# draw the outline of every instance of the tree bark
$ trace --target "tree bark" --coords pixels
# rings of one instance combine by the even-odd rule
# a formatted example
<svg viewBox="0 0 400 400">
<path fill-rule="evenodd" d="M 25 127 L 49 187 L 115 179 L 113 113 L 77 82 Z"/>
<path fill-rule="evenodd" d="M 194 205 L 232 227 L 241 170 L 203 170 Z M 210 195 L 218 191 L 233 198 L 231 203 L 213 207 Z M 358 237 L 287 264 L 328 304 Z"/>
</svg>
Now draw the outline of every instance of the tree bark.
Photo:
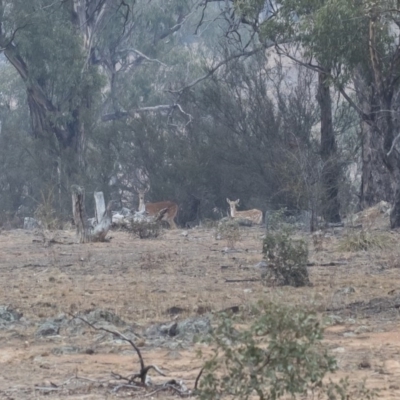
<svg viewBox="0 0 400 400">
<path fill-rule="evenodd" d="M 318 72 L 318 87 L 317 100 L 319 104 L 321 112 L 321 142 L 320 149 L 321 157 L 324 163 L 322 174 L 323 200 L 322 214 L 326 222 L 332 222 L 336 223 L 341 221 L 340 214 L 339 188 L 340 168 L 337 158 L 337 148 L 333 126 L 332 117 L 332 103 L 329 85 L 327 83 L 328 73 Z"/>
<path fill-rule="evenodd" d="M 85 243 L 89 241 L 89 234 L 86 222 L 87 221 L 85 209 L 85 196 L 84 189 L 77 185 L 71 185 L 72 197 L 72 202 L 74 223 L 75 223 L 79 243 Z"/>
</svg>

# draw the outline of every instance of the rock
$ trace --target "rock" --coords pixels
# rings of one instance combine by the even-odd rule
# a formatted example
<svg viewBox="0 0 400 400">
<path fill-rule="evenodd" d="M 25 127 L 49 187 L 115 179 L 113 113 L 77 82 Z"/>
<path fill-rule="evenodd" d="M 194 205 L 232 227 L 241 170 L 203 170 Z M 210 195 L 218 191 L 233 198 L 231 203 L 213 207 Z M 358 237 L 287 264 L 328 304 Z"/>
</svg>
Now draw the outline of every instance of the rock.
<svg viewBox="0 0 400 400">
<path fill-rule="evenodd" d="M 23 314 L 16 311 L 12 309 L 7 306 L 0 306 L 0 329 L 5 329 L 9 326 L 16 322 L 18 322 L 22 319 Z"/>
<path fill-rule="evenodd" d="M 10 322 L 19 321 L 23 315 L 23 314 L 16 311 L 12 309 L 7 306 L 0 306 L 0 322 Z"/>
<path fill-rule="evenodd" d="M 36 333 L 36 336 L 51 336 L 58 335 L 60 330 L 60 325 L 50 322 L 46 322 L 40 326 Z"/>
<path fill-rule="evenodd" d="M 185 320 L 177 322 L 172 322 L 160 324 L 153 325 L 147 328 L 144 333 L 144 336 L 150 339 L 157 339 L 161 337 L 173 337 L 189 341 L 192 341 L 195 335 L 200 334 L 206 335 L 211 332 L 211 324 L 209 318 L 203 315 L 202 317 L 185 319 Z"/>
</svg>

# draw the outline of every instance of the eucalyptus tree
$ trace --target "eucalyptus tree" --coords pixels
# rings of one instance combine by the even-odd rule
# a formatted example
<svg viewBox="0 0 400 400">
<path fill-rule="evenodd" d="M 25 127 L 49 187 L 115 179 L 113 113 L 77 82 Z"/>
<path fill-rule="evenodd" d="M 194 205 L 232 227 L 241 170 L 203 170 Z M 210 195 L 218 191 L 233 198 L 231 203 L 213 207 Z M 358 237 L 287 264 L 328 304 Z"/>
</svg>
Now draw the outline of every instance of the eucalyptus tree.
<svg viewBox="0 0 400 400">
<path fill-rule="evenodd" d="M 162 73 L 166 74 L 168 66 L 157 58 L 161 54 L 172 51 L 168 42 L 173 42 L 174 34 L 179 31 L 190 16 L 197 1 L 176 0 L 172 1 L 117 0 L 0 0 L 0 48 L 9 62 L 18 73 L 25 87 L 26 99 L 29 109 L 32 136 L 42 144 L 36 149 L 52 159 L 50 168 L 58 174 L 58 187 L 67 189 L 72 181 L 82 181 L 89 171 L 96 171 L 96 167 L 88 165 L 88 161 L 102 161 L 91 153 L 98 153 L 97 131 L 112 133 L 112 128 L 103 127 L 101 121 L 111 121 L 128 117 L 134 120 L 139 112 L 183 111 L 174 97 L 165 104 L 159 104 L 166 98 L 152 94 L 163 90 L 154 81 L 156 66 L 164 68 Z"/>
<path fill-rule="evenodd" d="M 367 205 L 382 198 L 392 198 L 391 227 L 400 227 L 400 154 L 396 148 L 398 124 L 398 100 L 400 71 L 399 22 L 399 11 L 397 2 L 390 0 L 377 1 L 363 0 L 350 2 L 345 0 L 308 0 L 302 1 L 278 0 L 273 2 L 274 17 L 263 24 L 262 30 L 264 35 L 277 43 L 286 37 L 292 44 L 291 48 L 277 45 L 277 49 L 296 61 L 325 75 L 325 82 L 334 86 L 357 112 L 362 120 L 365 135 L 363 139 L 363 170 L 362 205 Z M 301 51 L 301 58 L 292 53 L 296 43 Z M 353 84 L 356 91 L 356 97 L 352 92 Z M 387 182 L 387 175 L 390 179 L 389 189 Z M 388 173 L 381 173 L 384 167 Z"/>
</svg>

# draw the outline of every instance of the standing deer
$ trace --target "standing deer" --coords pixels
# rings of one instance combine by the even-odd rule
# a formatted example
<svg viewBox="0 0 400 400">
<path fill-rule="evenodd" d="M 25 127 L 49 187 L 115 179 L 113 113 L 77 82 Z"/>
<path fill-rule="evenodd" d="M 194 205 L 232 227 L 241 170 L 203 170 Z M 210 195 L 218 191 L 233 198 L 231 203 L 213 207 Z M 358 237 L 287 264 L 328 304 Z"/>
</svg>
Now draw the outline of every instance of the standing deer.
<svg viewBox="0 0 400 400">
<path fill-rule="evenodd" d="M 136 189 L 139 196 L 139 206 L 138 211 L 141 212 L 146 211 L 149 216 L 155 216 L 163 210 L 167 209 L 161 219 L 168 222 L 171 229 L 176 229 L 177 227 L 174 220 L 177 214 L 178 210 L 178 205 L 175 203 L 170 201 L 166 201 L 154 203 L 145 203 L 144 198 L 145 194 L 149 191 L 150 187 L 145 188 L 147 189 Z"/>
<path fill-rule="evenodd" d="M 232 201 L 227 198 L 226 200 L 230 206 L 230 213 L 232 218 L 237 219 L 244 219 L 252 221 L 255 224 L 261 224 L 263 215 L 262 211 L 257 209 L 254 209 L 242 211 L 237 211 L 235 206 L 239 205 L 239 199 L 235 200 L 237 201 Z"/>
</svg>

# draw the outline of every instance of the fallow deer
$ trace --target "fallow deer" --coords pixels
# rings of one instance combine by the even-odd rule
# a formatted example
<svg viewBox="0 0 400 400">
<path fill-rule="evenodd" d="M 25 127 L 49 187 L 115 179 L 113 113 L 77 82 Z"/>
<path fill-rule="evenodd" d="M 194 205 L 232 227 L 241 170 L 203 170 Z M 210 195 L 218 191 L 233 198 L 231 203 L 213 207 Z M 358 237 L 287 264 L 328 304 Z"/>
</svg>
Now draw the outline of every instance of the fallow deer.
<svg viewBox="0 0 400 400">
<path fill-rule="evenodd" d="M 139 206 L 138 211 L 141 212 L 146 211 L 149 216 L 156 216 L 160 212 L 165 209 L 167 209 L 162 218 L 161 219 L 167 222 L 172 230 L 177 228 L 174 219 L 177 214 L 178 210 L 178 206 L 176 203 L 169 201 L 165 201 L 153 203 L 145 203 L 144 198 L 145 194 L 150 190 L 148 186 L 145 190 L 136 189 L 139 196 Z"/>
<path fill-rule="evenodd" d="M 239 205 L 239 199 L 235 200 L 237 201 L 232 201 L 227 198 L 226 200 L 230 206 L 230 214 L 233 219 L 244 219 L 252 221 L 255 224 L 261 224 L 263 215 L 262 211 L 257 209 L 254 209 L 242 211 L 237 211 L 235 206 Z"/>
</svg>

